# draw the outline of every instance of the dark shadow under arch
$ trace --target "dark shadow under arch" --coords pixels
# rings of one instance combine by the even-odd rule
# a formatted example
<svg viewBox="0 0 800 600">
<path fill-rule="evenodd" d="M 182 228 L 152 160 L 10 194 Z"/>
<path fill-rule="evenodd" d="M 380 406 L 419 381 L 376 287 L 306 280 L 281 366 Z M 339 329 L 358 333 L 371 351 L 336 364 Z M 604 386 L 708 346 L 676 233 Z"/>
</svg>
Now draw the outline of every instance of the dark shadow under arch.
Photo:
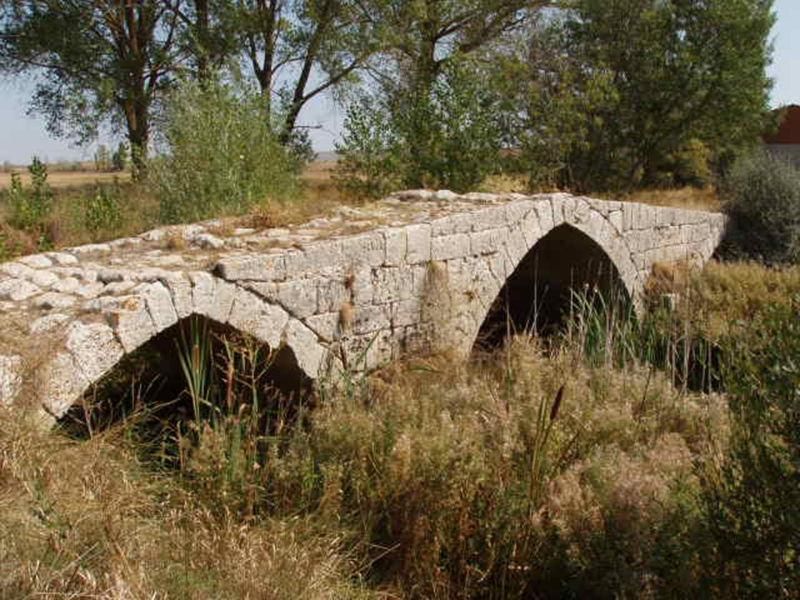
<svg viewBox="0 0 800 600">
<path fill-rule="evenodd" d="M 564 224 L 555 228 L 537 242 L 522 259 L 493 302 L 475 340 L 473 350 L 484 351 L 499 347 L 509 335 L 519 333 L 533 333 L 546 336 L 558 331 L 569 315 L 575 293 L 584 293 L 599 300 L 630 305 L 630 297 L 614 263 L 600 245 L 587 235 L 571 225 Z"/>
<path fill-rule="evenodd" d="M 229 326 L 199 315 L 191 315 L 163 331 L 131 353 L 124 356 L 114 368 L 86 391 L 59 420 L 59 425 L 70 434 L 80 438 L 89 437 L 95 432 L 105 429 L 143 411 L 156 420 L 186 420 L 195 418 L 193 404 L 186 392 L 186 379 L 180 361 L 180 353 L 192 345 L 192 331 L 200 332 L 209 343 L 209 366 L 217 387 L 213 396 L 217 400 L 230 396 L 229 390 L 240 391 L 245 374 L 237 369 L 251 369 L 259 374 L 257 381 L 259 394 L 269 402 L 285 405 L 304 400 L 312 390 L 313 382 L 300 367 L 293 351 L 287 345 L 273 350 L 262 342 Z M 240 361 L 231 374 L 230 364 L 238 360 L 235 352 L 233 362 L 227 359 L 232 354 L 226 348 L 244 348 L 257 359 L 250 364 Z"/>
</svg>

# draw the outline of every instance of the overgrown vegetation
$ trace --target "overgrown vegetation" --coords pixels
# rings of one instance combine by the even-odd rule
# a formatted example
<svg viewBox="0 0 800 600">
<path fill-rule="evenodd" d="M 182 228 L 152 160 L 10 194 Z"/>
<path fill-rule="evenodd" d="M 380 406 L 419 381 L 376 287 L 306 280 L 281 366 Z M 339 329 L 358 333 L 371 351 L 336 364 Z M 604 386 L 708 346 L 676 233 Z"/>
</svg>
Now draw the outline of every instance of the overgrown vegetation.
<svg viewBox="0 0 800 600">
<path fill-rule="evenodd" d="M 559 341 L 517 337 L 496 354 L 475 363 L 458 363 L 445 356 L 411 360 L 369 376 L 346 374 L 344 385 L 322 382 L 317 397 L 281 400 L 266 373 L 273 356 L 239 337 L 214 337 L 200 325 L 178 338 L 187 410 L 161 410 L 161 428 L 144 427 L 150 408 L 80 443 L 37 431 L 16 416 L 2 428 L 3 519 L 0 552 L 6 568 L 1 585 L 11 592 L 122 593 L 240 597 L 269 590 L 268 597 L 379 597 L 383 594 L 412 598 L 757 595 L 789 598 L 797 588 L 797 374 L 800 277 L 796 269 L 777 271 L 743 263 L 662 277 L 661 289 L 684 289 L 684 299 L 668 321 L 653 314 L 667 341 L 677 330 L 712 341 L 720 353 L 718 392 L 692 392 L 673 385 L 674 372 L 615 349 L 643 344 L 642 338 L 622 336 L 624 318 L 606 319 L 601 337 L 587 303 Z"/>
<path fill-rule="evenodd" d="M 152 179 L 160 205 L 161 220 L 168 223 L 191 222 L 220 216 L 241 214 L 272 199 L 284 198 L 291 192 L 296 174 L 301 166 L 293 162 L 274 134 L 262 98 L 246 90 L 239 94 L 230 86 L 208 82 L 205 86 L 188 83 L 172 94 L 168 105 L 165 136 L 169 152 L 152 167 Z"/>
<path fill-rule="evenodd" d="M 743 158 L 736 163 L 724 183 L 724 211 L 732 217 L 734 226 L 727 249 L 732 255 L 760 260 L 770 264 L 800 263 L 800 169 L 783 159 L 761 152 Z"/>
</svg>

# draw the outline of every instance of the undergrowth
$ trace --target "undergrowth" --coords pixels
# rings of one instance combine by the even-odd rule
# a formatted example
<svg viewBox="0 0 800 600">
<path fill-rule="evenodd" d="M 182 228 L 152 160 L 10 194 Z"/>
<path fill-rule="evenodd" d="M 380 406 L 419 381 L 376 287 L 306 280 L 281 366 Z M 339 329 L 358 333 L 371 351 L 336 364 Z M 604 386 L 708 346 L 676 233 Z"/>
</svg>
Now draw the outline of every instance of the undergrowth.
<svg viewBox="0 0 800 600">
<path fill-rule="evenodd" d="M 518 336 L 491 357 L 469 363 L 438 355 L 395 364 L 369 376 L 355 372 L 335 373 L 310 396 L 278 396 L 267 374 L 274 356 L 243 338 L 221 337 L 212 345 L 201 323 L 177 340 L 185 411 L 169 414 L 158 429 L 142 429 L 147 407 L 79 442 L 40 429 L 6 410 L 0 429 L 0 587 L 6 597 L 40 594 L 117 597 L 445 598 L 793 596 L 797 588 L 797 370 L 800 279 L 793 270 L 771 271 L 752 265 L 710 266 L 704 274 L 664 274 L 659 290 L 683 290 L 683 304 L 637 321 L 594 302 L 576 305 L 571 325 L 557 342 Z M 650 350 L 677 348 L 688 337 L 712 345 L 719 357 L 715 389 L 674 385 L 683 363 Z M 762 281 L 767 297 L 747 292 L 750 279 Z"/>
</svg>

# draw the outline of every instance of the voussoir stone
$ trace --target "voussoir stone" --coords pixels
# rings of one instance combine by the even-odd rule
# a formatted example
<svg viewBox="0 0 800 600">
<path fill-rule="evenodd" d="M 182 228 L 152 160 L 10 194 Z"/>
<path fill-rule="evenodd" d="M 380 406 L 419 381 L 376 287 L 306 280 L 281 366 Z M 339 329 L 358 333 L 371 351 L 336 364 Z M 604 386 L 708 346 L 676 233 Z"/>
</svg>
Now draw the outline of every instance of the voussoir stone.
<svg viewBox="0 0 800 600">
<path fill-rule="evenodd" d="M 564 254 L 548 254 L 554 264 L 542 265 L 547 276 L 578 261 L 602 259 L 614 266 L 619 282 L 638 310 L 643 289 L 654 263 L 684 261 L 696 266 L 709 259 L 724 233 L 727 221 L 723 215 L 577 197 L 567 194 L 459 194 L 449 191 L 411 190 L 371 205 L 341 208 L 309 222 L 271 229 L 220 220 L 156 229 L 139 236 L 24 257 L 0 265 L 0 314 L 9 337 L 24 332 L 0 354 L 0 401 L 5 402 L 20 389 L 35 389 L 45 410 L 58 417 L 126 355 L 184 319 L 198 315 L 253 336 L 275 350 L 284 348 L 294 354 L 299 369 L 312 380 L 332 365 L 358 370 L 376 367 L 405 353 L 424 352 L 448 347 L 467 355 L 511 275 L 539 273 L 540 243 L 557 230 Z M 573 256 L 593 248 L 591 257 Z M 30 373 L 17 367 L 36 364 Z"/>
</svg>

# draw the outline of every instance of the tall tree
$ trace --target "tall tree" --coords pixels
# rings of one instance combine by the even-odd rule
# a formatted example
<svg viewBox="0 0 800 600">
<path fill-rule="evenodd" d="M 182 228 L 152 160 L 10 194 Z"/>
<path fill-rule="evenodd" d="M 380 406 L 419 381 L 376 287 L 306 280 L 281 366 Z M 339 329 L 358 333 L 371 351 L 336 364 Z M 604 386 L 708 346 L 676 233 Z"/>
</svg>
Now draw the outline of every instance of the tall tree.
<svg viewBox="0 0 800 600">
<path fill-rule="evenodd" d="M 388 51 L 381 54 L 378 59 L 384 67 L 388 64 L 388 71 L 381 69 L 380 65 L 375 68 L 383 80 L 393 80 L 398 67 L 409 87 L 423 94 L 429 91 L 436 78 L 448 63 L 458 60 L 485 48 L 524 23 L 526 19 L 535 14 L 543 7 L 554 3 L 549 0 L 384 0 L 378 3 L 377 17 L 385 24 L 387 32 L 385 46 Z"/>
<path fill-rule="evenodd" d="M 280 114 L 279 137 L 283 143 L 288 143 L 296 133 L 297 122 L 301 111 L 310 100 L 348 80 L 379 47 L 381 23 L 371 17 L 372 4 L 368 1 L 354 0 L 236 0 L 236 27 L 245 59 L 259 84 L 266 104 L 268 115 Z"/>
<path fill-rule="evenodd" d="M 567 160 L 570 184 L 582 188 L 625 188 L 676 182 L 676 173 L 692 160 L 702 163 L 709 154 L 721 163 L 743 146 L 754 143 L 763 129 L 770 86 L 766 71 L 771 55 L 769 36 L 774 20 L 771 0 L 572 0 L 561 27 L 561 41 L 554 56 L 569 58 L 546 65 L 532 60 L 530 73 L 538 86 L 560 93 L 560 108 L 579 112 L 578 118 L 565 119 L 580 129 L 579 139 L 568 149 Z M 532 122 L 529 130 L 536 131 L 536 123 Z M 555 72 L 542 68 L 556 66 Z"/>
<path fill-rule="evenodd" d="M 143 175 L 151 132 L 151 109 L 168 85 L 180 59 L 177 38 L 179 22 L 175 8 L 182 0 L 10 0 L 0 4 L 0 71 L 13 74 L 31 73 L 37 77 L 30 110 L 46 116 L 49 131 L 56 135 L 70 135 L 83 142 L 95 136 L 101 123 L 110 121 L 124 126 L 131 149 L 136 174 Z"/>
</svg>

